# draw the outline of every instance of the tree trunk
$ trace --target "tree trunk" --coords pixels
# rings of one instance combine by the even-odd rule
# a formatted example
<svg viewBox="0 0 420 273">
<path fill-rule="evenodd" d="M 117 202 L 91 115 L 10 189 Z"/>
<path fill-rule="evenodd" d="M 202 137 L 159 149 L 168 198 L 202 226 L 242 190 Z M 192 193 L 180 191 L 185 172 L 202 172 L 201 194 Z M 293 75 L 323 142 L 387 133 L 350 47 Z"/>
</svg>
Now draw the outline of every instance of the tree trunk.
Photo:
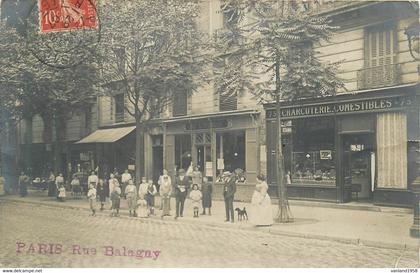
<svg viewBox="0 0 420 273">
<path fill-rule="evenodd" d="M 60 115 L 56 113 L 55 115 L 54 113 L 54 125 L 55 135 L 53 153 L 54 160 L 53 161 L 53 166 L 55 174 L 62 173 L 64 174 L 62 169 L 61 148 L 60 141 L 61 143 L 63 133 L 62 130 L 63 126 L 62 125 L 66 123 L 61 120 Z"/>
<path fill-rule="evenodd" d="M 16 165 L 17 147 L 21 144 L 17 140 L 17 134 L 16 126 L 13 122 L 9 122 L 10 118 L 5 109 L 1 109 L 2 112 L 0 116 L 0 163 L 0 175 L 5 179 L 4 190 L 7 193 L 12 193 L 15 188 L 17 188 L 16 184 L 17 180 Z"/>
<path fill-rule="evenodd" d="M 24 170 L 27 175 L 32 175 L 32 125 L 33 117 L 28 115 L 29 116 L 25 118 L 25 141 L 23 157 L 24 167 L 23 172 Z"/>
<path fill-rule="evenodd" d="M 52 165 L 54 161 L 53 155 L 52 154 L 51 147 L 53 140 L 53 115 L 50 112 L 41 114 L 43 121 L 44 126 L 43 133 L 43 141 L 45 145 L 45 151 L 47 159 L 47 170 L 44 170 L 48 176 L 49 172 L 53 170 Z M 47 150 L 47 147 L 49 147 L 49 150 Z"/>
<path fill-rule="evenodd" d="M 141 119 L 136 117 L 136 133 L 135 140 L 136 138 L 135 151 L 135 182 L 137 186 L 141 183 L 141 177 L 142 157 L 142 139 L 141 134 L 143 133 Z"/>
<path fill-rule="evenodd" d="M 293 222 L 293 217 L 289 206 L 287 194 L 287 189 L 285 181 L 285 175 L 284 160 L 282 152 L 282 135 L 280 103 L 281 94 L 280 75 L 280 61 L 277 57 L 276 66 L 276 114 L 277 134 L 278 138 L 276 142 L 276 153 L 277 173 L 276 171 L 278 188 L 279 204 L 278 202 L 279 208 L 278 213 L 276 217 L 276 220 L 281 223 Z"/>
</svg>

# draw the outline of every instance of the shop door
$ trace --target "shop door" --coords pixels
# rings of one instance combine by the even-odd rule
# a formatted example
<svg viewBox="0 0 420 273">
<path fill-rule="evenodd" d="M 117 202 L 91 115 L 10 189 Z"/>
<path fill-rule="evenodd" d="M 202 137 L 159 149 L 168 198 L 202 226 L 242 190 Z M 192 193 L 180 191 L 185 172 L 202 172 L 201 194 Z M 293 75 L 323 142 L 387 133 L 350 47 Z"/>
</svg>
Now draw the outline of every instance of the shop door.
<svg viewBox="0 0 420 273">
<path fill-rule="evenodd" d="M 358 201 L 369 201 L 372 197 L 372 191 L 371 162 L 374 155 L 373 151 L 373 136 L 370 134 L 362 134 L 358 135 L 347 135 L 343 137 L 343 152 L 342 163 L 343 169 L 342 173 L 343 193 L 343 202 Z"/>
</svg>

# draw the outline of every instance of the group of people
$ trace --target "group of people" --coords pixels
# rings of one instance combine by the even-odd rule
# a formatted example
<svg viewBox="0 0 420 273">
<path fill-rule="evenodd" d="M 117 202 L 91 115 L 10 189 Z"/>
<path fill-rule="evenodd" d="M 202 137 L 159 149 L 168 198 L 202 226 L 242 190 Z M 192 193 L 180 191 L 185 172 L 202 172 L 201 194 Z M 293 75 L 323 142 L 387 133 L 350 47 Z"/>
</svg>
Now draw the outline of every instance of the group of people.
<svg viewBox="0 0 420 273">
<path fill-rule="evenodd" d="M 171 197 L 175 196 L 175 219 L 183 217 L 185 202 L 188 196 L 191 201 L 194 218 L 199 217 L 201 208 L 201 215 L 211 215 L 213 185 L 195 166 L 192 171 L 180 169 L 173 182 L 165 169 L 157 182 L 158 189 L 151 179 L 142 178 L 140 184 L 136 186 L 131 175 L 127 169 L 121 176 L 115 173 L 111 173 L 106 185 L 104 179 L 99 178 L 93 170 L 87 179 L 88 185 L 87 197 L 89 201 L 92 216 L 96 215 L 96 203 L 100 201 L 100 210 L 103 210 L 108 196 L 111 202 L 111 216 L 119 216 L 121 198 L 126 198 L 130 217 L 148 217 L 155 214 L 155 197 L 159 192 L 160 200 L 161 218 L 171 215 L 171 207 L 170 203 Z M 273 221 L 270 195 L 267 194 L 268 186 L 263 175 L 259 175 L 251 201 L 250 220 L 254 225 L 271 225 Z M 237 178 L 236 174 L 227 171 L 222 174 L 221 180 L 223 184 L 223 193 L 226 217 L 225 221 L 235 222 L 235 212 L 233 204 L 236 191 Z M 48 196 L 56 196 L 58 201 L 64 201 L 66 193 L 64 178 L 60 172 L 56 178 L 51 171 L 48 181 Z M 80 178 L 74 174 L 70 183 L 73 196 L 79 197 L 82 193 Z M 26 195 L 29 178 L 23 172 L 19 178 L 20 191 L 21 197 Z"/>
</svg>

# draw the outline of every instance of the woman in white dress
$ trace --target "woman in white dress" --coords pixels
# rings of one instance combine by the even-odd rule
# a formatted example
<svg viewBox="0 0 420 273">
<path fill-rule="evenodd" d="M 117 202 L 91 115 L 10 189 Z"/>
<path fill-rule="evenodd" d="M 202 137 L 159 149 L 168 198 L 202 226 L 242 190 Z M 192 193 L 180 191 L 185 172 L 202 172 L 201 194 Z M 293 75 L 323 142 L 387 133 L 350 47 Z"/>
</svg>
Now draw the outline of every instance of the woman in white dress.
<svg viewBox="0 0 420 273">
<path fill-rule="evenodd" d="M 257 226 L 268 226 L 273 224 L 273 217 L 271 203 L 271 199 L 267 192 L 268 186 L 265 180 L 266 180 L 264 175 L 258 175 L 256 187 L 252 197 L 251 204 L 251 210 L 250 219 L 253 224 Z"/>
</svg>

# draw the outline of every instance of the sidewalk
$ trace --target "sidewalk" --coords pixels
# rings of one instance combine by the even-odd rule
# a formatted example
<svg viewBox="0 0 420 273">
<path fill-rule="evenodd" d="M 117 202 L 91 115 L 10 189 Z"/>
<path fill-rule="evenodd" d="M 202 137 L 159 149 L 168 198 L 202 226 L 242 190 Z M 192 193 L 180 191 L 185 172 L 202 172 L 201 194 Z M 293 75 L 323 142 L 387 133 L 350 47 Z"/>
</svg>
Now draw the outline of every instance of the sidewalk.
<svg viewBox="0 0 420 273">
<path fill-rule="evenodd" d="M 175 221 L 208 225 L 217 227 L 256 230 L 280 235 L 339 241 L 344 243 L 365 245 L 385 248 L 419 250 L 420 240 L 410 237 L 409 230 L 413 220 L 413 216 L 410 210 L 397 208 L 379 207 L 375 206 L 373 210 L 366 206 L 355 205 L 355 209 L 351 209 L 352 204 L 342 207 L 332 203 L 330 208 L 327 204 L 317 204 L 320 202 L 298 201 L 291 201 L 290 206 L 295 220 L 293 223 L 275 224 L 270 227 L 255 227 L 246 221 L 231 223 L 224 222 L 225 216 L 224 203 L 220 201 L 213 201 L 212 216 L 201 216 L 197 218 L 192 218 L 193 212 L 190 201 L 188 199 L 185 204 L 184 217 L 176 220 L 172 217 L 165 217 L 163 221 Z M 14 195 L 0 197 L 0 201 L 23 202 L 49 206 L 88 210 L 89 206 L 87 199 L 83 198 L 78 200 L 69 198 L 65 202 L 61 203 L 41 192 L 30 191 L 29 196 L 24 198 Z M 235 202 L 233 207 L 246 208 L 249 213 L 250 203 Z M 128 215 L 126 200 L 121 201 L 121 215 Z M 160 210 L 156 209 L 157 216 L 150 217 L 151 221 L 160 221 Z M 100 214 L 109 215 L 110 202 L 105 205 L 106 210 Z M 171 213 L 174 215 L 175 201 L 172 197 L 171 202 Z M 272 205 L 273 215 L 277 214 L 277 205 Z M 160 204 L 160 198 L 156 197 L 155 203 Z"/>
</svg>

